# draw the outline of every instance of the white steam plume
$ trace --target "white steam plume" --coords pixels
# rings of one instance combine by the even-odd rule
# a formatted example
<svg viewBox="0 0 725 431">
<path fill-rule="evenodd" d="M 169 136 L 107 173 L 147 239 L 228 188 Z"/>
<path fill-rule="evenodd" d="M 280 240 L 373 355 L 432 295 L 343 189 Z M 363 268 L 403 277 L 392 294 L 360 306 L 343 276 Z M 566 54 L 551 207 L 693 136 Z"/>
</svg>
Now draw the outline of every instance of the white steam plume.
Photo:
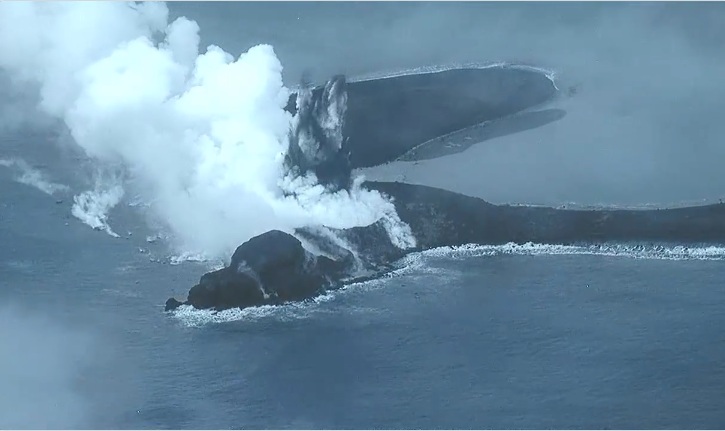
<svg viewBox="0 0 725 431">
<path fill-rule="evenodd" d="M 14 168 L 21 173 L 15 178 L 17 182 L 33 187 L 49 195 L 52 195 L 58 192 L 67 190 L 69 188 L 62 184 L 55 183 L 46 178 L 46 175 L 39 170 L 34 168 L 24 160 L 17 158 L 10 159 L 0 159 L 0 166 L 10 168 Z"/>
<path fill-rule="evenodd" d="M 0 66 L 19 81 L 39 84 L 42 110 L 64 120 L 77 144 L 101 163 L 122 163 L 128 172 L 129 186 L 150 203 L 154 214 L 171 228 L 180 247 L 214 256 L 224 255 L 246 239 L 273 228 L 287 230 L 306 225 L 326 225 L 337 229 L 368 224 L 384 217 L 391 222 L 391 234 L 403 246 L 414 245 L 409 229 L 398 220 L 393 205 L 378 193 L 358 189 L 330 194 L 311 177 L 300 179 L 285 178 L 282 159 L 287 148 L 291 116 L 283 109 L 290 93 L 282 81 L 282 67 L 271 46 L 259 45 L 236 58 L 213 45 L 200 54 L 197 23 L 182 17 L 169 24 L 165 3 L 91 2 L 1 2 L 0 7 Z M 294 197 L 284 196 L 281 190 L 295 189 Z"/>
<path fill-rule="evenodd" d="M 112 229 L 108 223 L 108 217 L 109 211 L 119 203 L 124 195 L 124 191 L 118 180 L 113 179 L 109 181 L 99 176 L 97 179 L 93 190 L 83 192 L 75 196 L 71 212 L 77 218 L 87 225 L 94 229 L 103 231 L 114 237 L 120 237 Z"/>
</svg>

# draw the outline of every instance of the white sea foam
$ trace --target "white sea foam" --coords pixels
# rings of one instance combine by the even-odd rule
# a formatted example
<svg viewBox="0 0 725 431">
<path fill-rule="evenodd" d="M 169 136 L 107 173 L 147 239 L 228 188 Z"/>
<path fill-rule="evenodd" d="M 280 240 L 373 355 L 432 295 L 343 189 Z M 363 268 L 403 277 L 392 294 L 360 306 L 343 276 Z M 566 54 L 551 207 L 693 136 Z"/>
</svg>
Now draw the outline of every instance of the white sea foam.
<svg viewBox="0 0 725 431">
<path fill-rule="evenodd" d="M 175 318 L 177 318 L 183 325 L 191 327 L 198 327 L 210 324 L 228 323 L 238 321 L 253 321 L 265 318 L 273 318 L 282 321 L 289 321 L 308 317 L 313 314 L 326 311 L 320 305 L 330 301 L 334 298 L 334 294 L 321 295 L 307 302 L 295 303 L 291 303 L 279 306 L 266 305 L 264 306 L 250 307 L 243 309 L 231 309 L 222 311 L 198 310 L 185 304 L 172 312 Z"/>
<path fill-rule="evenodd" d="M 172 265 L 179 265 L 187 262 L 202 263 L 210 271 L 221 269 L 225 267 L 225 261 L 209 257 L 202 254 L 188 253 L 182 253 L 177 255 L 173 255 L 168 259 L 168 263 Z"/>
<path fill-rule="evenodd" d="M 378 278 L 362 282 L 351 283 L 340 289 L 327 292 L 308 301 L 284 304 L 280 306 L 273 306 L 269 305 L 227 310 L 217 312 L 210 310 L 198 310 L 186 305 L 180 307 L 171 314 L 184 325 L 191 327 L 198 327 L 210 324 L 228 323 L 238 321 L 254 321 L 264 318 L 272 318 L 283 321 L 305 318 L 321 313 L 334 312 L 327 304 L 345 295 L 373 290 L 384 287 L 392 279 L 412 274 L 441 274 L 441 269 L 427 267 L 423 253 L 413 253 L 401 259 L 396 268 Z M 376 310 L 356 308 L 359 312 L 371 313 Z M 351 311 L 346 308 L 346 312 Z"/>
<path fill-rule="evenodd" d="M 431 259 L 455 259 L 478 258 L 509 255 L 526 256 L 585 255 L 616 257 L 633 259 L 715 261 L 725 260 L 725 247 L 708 246 L 700 247 L 615 244 L 591 246 L 570 246 L 527 243 L 520 245 L 511 243 L 496 246 L 472 244 L 454 247 L 442 247 L 421 252 L 409 254 L 399 261 L 396 269 L 378 278 L 362 282 L 351 283 L 341 289 L 329 292 L 310 301 L 279 306 L 269 306 L 253 307 L 215 312 L 208 310 L 197 310 L 189 306 L 182 306 L 172 314 L 184 324 L 191 327 L 238 321 L 251 321 L 263 318 L 273 318 L 281 320 L 291 320 L 305 318 L 330 309 L 325 304 L 331 302 L 344 295 L 390 287 L 392 279 L 421 275 L 446 277 L 450 275 L 440 267 L 431 264 Z"/>
<path fill-rule="evenodd" d="M 620 244 L 582 245 L 554 245 L 527 243 L 522 244 L 509 243 L 502 245 L 478 245 L 472 244 L 456 247 L 443 247 L 426 251 L 421 254 L 431 257 L 447 257 L 451 258 L 492 256 L 505 255 L 527 255 L 531 256 L 548 255 L 588 255 L 618 257 L 637 259 L 682 260 L 725 260 L 725 247 L 715 246 L 680 246 Z"/>
</svg>

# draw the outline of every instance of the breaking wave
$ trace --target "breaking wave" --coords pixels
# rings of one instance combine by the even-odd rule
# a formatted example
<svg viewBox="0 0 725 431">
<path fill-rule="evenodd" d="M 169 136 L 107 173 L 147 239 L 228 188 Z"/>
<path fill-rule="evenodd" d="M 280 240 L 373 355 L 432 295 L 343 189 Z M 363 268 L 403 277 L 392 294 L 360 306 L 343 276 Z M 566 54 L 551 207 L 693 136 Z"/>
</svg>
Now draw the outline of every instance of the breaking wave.
<svg viewBox="0 0 725 431">
<path fill-rule="evenodd" d="M 617 257 L 637 259 L 672 260 L 725 260 L 725 247 L 717 246 L 650 245 L 638 244 L 620 244 L 578 245 L 553 245 L 529 243 L 521 244 L 508 243 L 504 245 L 480 245 L 472 244 L 454 247 L 445 247 L 428 250 L 422 254 L 432 257 L 448 257 L 453 258 L 510 255 L 534 256 L 549 255 L 587 255 Z"/>
<path fill-rule="evenodd" d="M 340 289 L 328 292 L 309 301 L 287 304 L 280 306 L 262 306 L 228 310 L 217 312 L 210 310 L 197 310 L 190 306 L 183 306 L 171 313 L 184 325 L 191 327 L 239 321 L 252 321 L 264 318 L 272 318 L 285 321 L 309 317 L 321 312 L 335 312 L 324 304 L 332 303 L 342 295 L 381 288 L 390 287 L 391 279 L 416 275 L 435 276 L 445 277 L 449 275 L 445 270 L 431 264 L 431 259 L 462 259 L 501 256 L 558 256 L 562 255 L 577 256 L 601 256 L 633 259 L 664 260 L 715 261 L 725 260 L 725 247 L 711 246 L 694 247 L 678 246 L 622 244 L 588 245 L 574 246 L 539 244 L 530 243 L 520 244 L 509 243 L 502 245 L 480 245 L 472 244 L 454 247 L 443 247 L 410 254 L 400 260 L 395 269 L 377 278 L 363 282 L 351 283 Z"/>
</svg>

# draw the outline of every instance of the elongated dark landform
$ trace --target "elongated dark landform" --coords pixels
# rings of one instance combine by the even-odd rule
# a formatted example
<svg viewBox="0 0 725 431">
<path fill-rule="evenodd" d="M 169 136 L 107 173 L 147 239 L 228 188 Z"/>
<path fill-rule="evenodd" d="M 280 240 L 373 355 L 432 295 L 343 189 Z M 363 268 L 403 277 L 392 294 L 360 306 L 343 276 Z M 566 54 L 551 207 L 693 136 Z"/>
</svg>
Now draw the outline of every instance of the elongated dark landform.
<svg viewBox="0 0 725 431">
<path fill-rule="evenodd" d="M 725 204 L 658 210 L 561 210 L 552 208 L 494 205 L 480 199 L 426 186 L 383 182 L 367 183 L 367 187 L 381 191 L 392 197 L 401 220 L 409 225 L 417 241 L 417 246 L 403 251 L 393 245 L 381 223 L 336 232 L 358 253 L 363 265 L 374 274 L 385 272 L 393 262 L 408 253 L 443 246 L 452 246 L 473 243 L 484 244 L 527 243 L 570 244 L 614 242 L 701 244 L 725 244 Z M 354 261 L 347 251 L 337 251 L 337 259 L 313 255 L 304 249 L 298 239 L 289 234 L 273 231 L 252 239 L 237 250 L 229 267 L 204 275 L 199 284 L 191 289 L 187 303 L 197 308 L 223 309 L 280 303 L 311 298 L 327 290 L 339 287 L 356 275 Z M 315 243 L 319 248 L 336 247 L 323 237 L 309 232 L 297 232 L 298 236 Z M 170 298 L 166 309 L 175 308 L 182 303 Z M 278 254 L 270 249 L 285 250 Z"/>
<path fill-rule="evenodd" d="M 671 209 L 647 210 L 566 210 L 542 207 L 494 205 L 477 198 L 430 187 L 394 182 L 366 182 L 363 187 L 379 191 L 392 199 L 400 219 L 409 226 L 417 245 L 403 250 L 392 242 L 383 222 L 338 231 L 311 227 L 290 233 L 271 231 L 251 239 L 237 248 L 228 267 L 203 275 L 184 303 L 172 298 L 166 302 L 167 312 L 185 304 L 198 308 L 219 310 L 304 300 L 354 280 L 378 276 L 407 253 L 445 246 L 512 243 L 587 244 L 610 242 L 701 244 L 725 244 L 725 204 Z M 351 167 L 374 165 L 402 157 L 437 157 L 443 147 L 429 144 L 444 135 L 454 136 L 475 129 L 480 138 L 514 132 L 520 127 L 534 127 L 561 118 L 565 113 L 554 110 L 523 114 L 519 112 L 553 98 L 556 89 L 547 77 L 535 71 L 501 67 L 488 69 L 463 69 L 431 74 L 412 75 L 348 84 L 343 77 L 335 77 L 327 85 L 304 93 L 290 110 L 297 113 L 297 121 L 291 133 L 287 167 L 300 175 L 313 170 L 330 190 L 349 189 Z M 342 240 L 332 242 L 330 235 Z"/>
<path fill-rule="evenodd" d="M 718 204 L 670 209 L 630 210 L 567 210 L 544 207 L 495 205 L 476 198 L 430 187 L 400 183 L 379 183 L 366 183 L 369 188 L 379 190 L 394 198 L 396 208 L 401 219 L 409 224 L 418 242 L 417 250 L 470 243 L 488 244 L 523 243 L 571 244 L 609 242 L 651 242 L 697 244 L 725 244 L 725 204 Z"/>
<path fill-rule="evenodd" d="M 547 75 L 535 70 L 513 66 L 499 66 L 483 68 L 464 68 L 405 75 L 346 83 L 347 107 L 343 132 L 346 150 L 350 153 L 350 163 L 353 168 L 370 167 L 394 160 L 421 144 L 436 138 L 482 123 L 505 118 L 553 99 L 557 92 L 555 85 Z M 287 107 L 288 111 L 297 113 L 298 94 L 292 94 Z M 329 85 L 312 89 L 314 98 L 325 98 L 322 93 L 329 93 Z M 509 126 L 508 134 L 515 132 L 515 126 Z M 546 118 L 552 122 L 557 118 Z M 341 79 L 337 76 L 332 82 Z"/>
</svg>

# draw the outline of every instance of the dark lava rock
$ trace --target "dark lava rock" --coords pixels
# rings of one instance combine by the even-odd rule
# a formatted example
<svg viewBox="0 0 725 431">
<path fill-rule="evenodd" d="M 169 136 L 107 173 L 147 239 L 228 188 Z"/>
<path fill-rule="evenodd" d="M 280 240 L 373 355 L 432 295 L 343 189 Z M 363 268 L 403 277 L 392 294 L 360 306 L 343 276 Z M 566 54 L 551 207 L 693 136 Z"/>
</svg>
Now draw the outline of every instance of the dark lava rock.
<svg viewBox="0 0 725 431">
<path fill-rule="evenodd" d="M 310 96 L 292 93 L 286 109 L 293 114 L 298 114 L 298 104 L 305 107 L 301 116 L 303 131 L 313 136 L 321 143 L 331 142 L 327 136 L 334 136 L 325 127 L 327 120 L 325 111 L 330 104 L 344 99 L 343 146 L 348 157 L 346 164 L 324 165 L 326 169 L 332 166 L 339 168 L 348 165 L 352 168 L 371 167 L 392 161 L 424 142 L 478 124 L 508 117 L 553 99 L 559 91 L 545 72 L 529 68 L 504 65 L 484 68 L 455 68 L 439 71 L 405 74 L 384 78 L 343 82 L 341 77 L 335 77 L 325 85 L 313 89 L 310 103 L 300 103 L 300 96 Z M 334 148 L 322 144 L 320 148 Z M 332 176 L 336 181 L 343 176 Z M 321 165 L 314 170 L 323 170 Z"/>
<path fill-rule="evenodd" d="M 265 296 L 261 285 L 253 275 L 245 272 L 236 272 L 231 266 L 205 274 L 201 277 L 200 282 L 189 290 L 187 303 L 198 309 L 216 308 L 221 309 L 259 305 L 264 304 Z"/>
<path fill-rule="evenodd" d="M 313 297 L 323 291 L 341 277 L 348 262 L 339 262 L 323 256 L 315 256 L 304 249 L 300 241 L 293 236 L 277 230 L 273 230 L 253 238 L 238 247 L 232 257 L 230 266 L 203 275 L 198 284 L 191 288 L 185 303 L 199 309 L 213 309 L 220 310 L 281 303 L 302 300 Z M 167 301 L 166 311 L 176 309 L 182 303 L 172 298 Z"/>
<path fill-rule="evenodd" d="M 725 204 L 655 210 L 604 209 L 600 210 L 561 210 L 552 208 L 494 205 L 480 199 L 430 187 L 398 183 L 381 183 L 369 182 L 364 185 L 393 197 L 398 216 L 409 225 L 418 244 L 412 250 L 401 250 L 392 245 L 381 222 L 362 227 L 341 230 L 333 233 L 357 252 L 354 256 L 322 233 L 311 229 L 297 231 L 298 235 L 325 254 L 332 257 L 316 256 L 304 249 L 298 238 L 279 231 L 270 231 L 248 241 L 235 250 L 230 267 L 203 275 L 199 284 L 191 289 L 187 303 L 197 308 L 226 309 L 309 299 L 348 280 L 359 264 L 372 273 L 367 278 L 379 276 L 389 265 L 409 252 L 444 246 L 453 246 L 471 243 L 484 244 L 531 243 L 572 245 L 576 244 L 629 243 L 697 245 L 725 245 Z M 167 309 L 178 307 L 178 301 L 168 300 Z"/>
<path fill-rule="evenodd" d="M 166 302 L 165 307 L 165 311 L 172 311 L 176 309 L 182 305 L 184 305 L 183 303 L 179 301 L 174 298 L 169 298 Z"/>
<path fill-rule="evenodd" d="M 329 80 L 319 91 L 309 88 L 291 98 L 287 109 L 296 115 L 296 120 L 290 134 L 290 143 L 285 159 L 285 166 L 299 176 L 313 171 L 320 184 L 333 191 L 350 188 L 351 182 L 351 172 L 350 155 L 345 145 L 343 134 L 347 105 L 347 90 L 345 76 L 339 75 Z"/>
</svg>

